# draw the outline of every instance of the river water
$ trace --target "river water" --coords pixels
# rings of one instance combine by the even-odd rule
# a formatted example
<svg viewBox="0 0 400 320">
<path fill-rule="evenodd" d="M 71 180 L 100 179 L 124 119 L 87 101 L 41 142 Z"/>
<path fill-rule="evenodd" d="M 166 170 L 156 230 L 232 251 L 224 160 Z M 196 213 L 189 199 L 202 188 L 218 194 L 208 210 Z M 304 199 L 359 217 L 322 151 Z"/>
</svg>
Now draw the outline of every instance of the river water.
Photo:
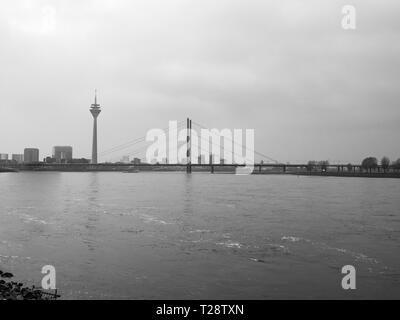
<svg viewBox="0 0 400 320">
<path fill-rule="evenodd" d="M 282 175 L 237 176 L 228 174 L 140 173 L 96 173 L 23 172 L 0 174 L 0 270 L 13 272 L 16 280 L 40 286 L 42 277 L 41 270 L 44 265 L 53 265 L 56 269 L 57 286 L 64 299 L 321 299 L 400 298 L 400 181 L 395 179 L 342 178 L 334 177 L 302 177 Z M 341 268 L 346 265 L 353 265 L 356 269 L 356 290 L 343 290 Z"/>
</svg>

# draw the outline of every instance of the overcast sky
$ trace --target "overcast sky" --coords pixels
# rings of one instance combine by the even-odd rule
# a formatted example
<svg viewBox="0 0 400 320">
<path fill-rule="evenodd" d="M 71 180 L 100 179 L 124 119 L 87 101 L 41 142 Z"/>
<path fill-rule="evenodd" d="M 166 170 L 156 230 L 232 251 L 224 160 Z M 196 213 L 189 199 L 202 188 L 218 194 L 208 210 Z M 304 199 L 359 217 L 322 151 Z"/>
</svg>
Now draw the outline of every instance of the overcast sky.
<svg viewBox="0 0 400 320">
<path fill-rule="evenodd" d="M 254 128 L 256 150 L 283 162 L 298 162 L 313 159 L 328 159 L 332 162 L 358 162 L 366 156 L 400 158 L 400 90 L 399 86 L 400 64 L 400 0 L 361 0 L 357 1 L 317 0 L 138 0 L 88 0 L 70 1 L 1 0 L 0 8 L 0 153 L 22 153 L 24 147 L 39 147 L 41 157 L 49 156 L 53 145 L 73 145 L 75 157 L 91 157 L 92 118 L 89 112 L 95 88 L 99 89 L 99 98 L 103 111 L 99 118 L 99 152 L 146 134 L 148 129 L 166 127 L 169 120 L 184 120 L 188 115 L 195 121 L 215 128 Z M 353 4 L 357 10 L 357 30 L 342 30 L 342 6 Z M 114 156 L 129 154 L 129 149 Z"/>
</svg>

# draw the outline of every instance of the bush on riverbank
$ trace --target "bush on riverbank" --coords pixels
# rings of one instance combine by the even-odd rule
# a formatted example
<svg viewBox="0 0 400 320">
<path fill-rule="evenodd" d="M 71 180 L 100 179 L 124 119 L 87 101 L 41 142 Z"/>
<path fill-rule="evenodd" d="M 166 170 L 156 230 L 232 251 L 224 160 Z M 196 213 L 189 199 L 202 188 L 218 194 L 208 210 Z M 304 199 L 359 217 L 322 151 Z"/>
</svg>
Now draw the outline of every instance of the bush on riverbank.
<svg viewBox="0 0 400 320">
<path fill-rule="evenodd" d="M 6 272 L 0 271 L 0 300 L 54 300 L 58 298 L 57 292 L 53 293 L 49 293 L 37 288 L 34 286 L 30 287 L 26 287 L 21 283 L 7 280 L 13 278 L 13 274 Z"/>
</svg>

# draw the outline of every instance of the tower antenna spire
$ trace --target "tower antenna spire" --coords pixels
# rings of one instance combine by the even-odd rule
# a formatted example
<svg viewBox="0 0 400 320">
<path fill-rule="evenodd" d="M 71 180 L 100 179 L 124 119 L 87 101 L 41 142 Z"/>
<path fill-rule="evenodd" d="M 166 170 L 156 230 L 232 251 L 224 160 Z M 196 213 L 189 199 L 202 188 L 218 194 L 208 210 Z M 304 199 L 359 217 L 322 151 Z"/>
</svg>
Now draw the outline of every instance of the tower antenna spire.
<svg viewBox="0 0 400 320">
<path fill-rule="evenodd" d="M 97 89 L 95 89 L 95 93 L 94 102 L 92 105 L 92 108 L 99 108 L 100 106 L 101 105 L 97 103 Z"/>
</svg>

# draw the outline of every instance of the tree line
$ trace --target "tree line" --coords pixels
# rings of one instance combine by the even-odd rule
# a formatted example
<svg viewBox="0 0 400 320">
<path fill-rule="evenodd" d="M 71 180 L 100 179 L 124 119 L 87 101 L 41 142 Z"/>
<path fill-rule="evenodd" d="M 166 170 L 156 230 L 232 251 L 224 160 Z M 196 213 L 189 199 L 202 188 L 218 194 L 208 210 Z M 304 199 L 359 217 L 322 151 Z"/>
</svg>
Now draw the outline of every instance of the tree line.
<svg viewBox="0 0 400 320">
<path fill-rule="evenodd" d="M 400 158 L 394 161 L 389 161 L 391 160 L 387 157 L 385 156 L 380 160 L 380 164 L 382 168 L 385 172 L 389 169 L 392 168 L 398 170 L 400 169 Z M 376 170 L 378 167 L 378 161 L 376 157 L 367 157 L 362 161 L 361 166 L 362 168 L 371 172 L 372 170 Z"/>
<path fill-rule="evenodd" d="M 380 168 L 382 168 L 384 172 L 388 171 L 390 169 L 400 170 L 400 158 L 394 161 L 390 161 L 389 157 L 384 156 L 379 162 L 377 158 L 371 156 L 364 159 L 361 164 L 361 168 L 370 172 L 374 171 L 378 169 L 380 163 Z M 320 168 L 322 171 L 326 171 L 329 166 L 329 161 L 325 160 L 321 161 L 309 160 L 306 168 L 310 171 L 316 168 Z M 354 166 L 350 163 L 344 166 L 350 171 L 353 170 Z"/>
</svg>

